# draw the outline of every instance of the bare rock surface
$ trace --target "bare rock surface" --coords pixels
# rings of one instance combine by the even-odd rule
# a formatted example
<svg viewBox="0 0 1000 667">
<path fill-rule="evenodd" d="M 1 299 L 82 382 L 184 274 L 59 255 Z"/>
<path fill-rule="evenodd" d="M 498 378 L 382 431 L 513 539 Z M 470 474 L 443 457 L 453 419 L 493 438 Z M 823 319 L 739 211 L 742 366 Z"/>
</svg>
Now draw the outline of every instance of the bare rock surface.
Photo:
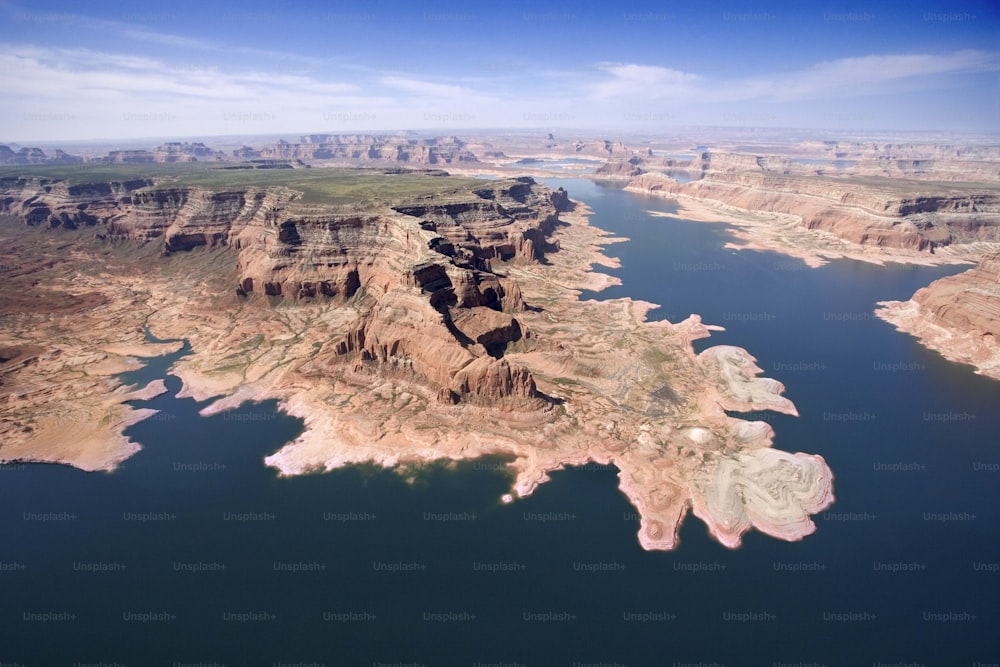
<svg viewBox="0 0 1000 667">
<path fill-rule="evenodd" d="M 880 302 L 876 315 L 918 338 L 922 344 L 941 353 L 946 359 L 975 366 L 980 374 L 1000 379 L 1000 252 L 992 252 L 982 259 L 976 267 L 957 275 L 942 278 L 917 291 L 910 300 L 904 302 L 894 301 Z"/>
</svg>

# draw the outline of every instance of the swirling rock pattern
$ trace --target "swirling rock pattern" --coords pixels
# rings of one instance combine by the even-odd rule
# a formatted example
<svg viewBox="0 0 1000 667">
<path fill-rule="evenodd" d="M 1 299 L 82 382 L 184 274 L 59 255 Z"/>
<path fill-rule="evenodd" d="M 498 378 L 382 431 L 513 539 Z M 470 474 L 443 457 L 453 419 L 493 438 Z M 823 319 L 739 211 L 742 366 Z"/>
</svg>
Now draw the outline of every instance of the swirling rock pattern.
<svg viewBox="0 0 1000 667">
<path fill-rule="evenodd" d="M 727 547 L 739 547 L 742 534 L 753 528 L 780 539 L 797 540 L 815 531 L 810 515 L 820 511 L 829 504 L 829 471 L 821 458 L 799 453 L 793 454 L 772 449 L 741 452 L 737 457 L 720 460 L 713 470 L 695 482 L 699 492 L 695 494 L 693 512 L 708 524 L 713 536 Z"/>
</svg>

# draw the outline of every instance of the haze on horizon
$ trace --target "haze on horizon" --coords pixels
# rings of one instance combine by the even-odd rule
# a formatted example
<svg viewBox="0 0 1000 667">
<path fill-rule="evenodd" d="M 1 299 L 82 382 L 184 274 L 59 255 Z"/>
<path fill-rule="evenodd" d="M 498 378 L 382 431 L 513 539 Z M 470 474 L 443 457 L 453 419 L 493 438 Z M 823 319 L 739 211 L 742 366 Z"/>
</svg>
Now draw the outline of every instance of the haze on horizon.
<svg viewBox="0 0 1000 667">
<path fill-rule="evenodd" d="M 333 5 L 315 2 L 289 9 L 274 0 L 204 4 L 181 0 L 167 4 L 100 2 L 83 7 L 65 0 L 26 3 L 0 0 L 0 85 L 5 101 L 0 112 L 0 142 L 58 141 L 410 129 L 427 131 L 486 128 L 581 129 L 650 132 L 687 126 L 714 126 L 994 133 L 1000 129 L 1000 7 L 988 1 L 912 2 L 895 5 L 815 3 L 625 3 L 594 9 L 575 3 L 507 3 L 488 7 L 458 3 L 371 2 Z"/>
</svg>

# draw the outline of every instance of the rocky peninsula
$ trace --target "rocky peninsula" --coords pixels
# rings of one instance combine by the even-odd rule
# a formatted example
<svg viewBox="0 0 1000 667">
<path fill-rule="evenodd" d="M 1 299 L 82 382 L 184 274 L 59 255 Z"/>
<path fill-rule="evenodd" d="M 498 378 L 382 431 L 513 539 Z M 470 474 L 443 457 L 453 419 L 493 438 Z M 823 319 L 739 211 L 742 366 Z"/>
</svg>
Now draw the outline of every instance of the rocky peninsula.
<svg viewBox="0 0 1000 667">
<path fill-rule="evenodd" d="M 508 458 L 513 487 L 507 501 L 528 495 L 556 469 L 592 462 L 617 466 L 621 489 L 641 515 L 639 541 L 646 549 L 672 549 L 687 511 L 702 519 L 719 542 L 734 548 L 751 528 L 791 541 L 816 529 L 810 517 L 833 502 L 831 472 L 820 456 L 774 450 L 769 424 L 732 418 L 727 411 L 772 410 L 796 414 L 779 381 L 765 379 L 747 351 L 724 345 L 695 354 L 690 342 L 712 332 L 695 314 L 679 323 L 646 321 L 651 304 L 631 300 L 579 301 L 580 289 L 601 289 L 615 280 L 589 267 L 615 265 L 601 250 L 617 240 L 589 224 L 586 207 L 525 177 L 486 181 L 452 178 L 437 172 L 322 170 L 283 170 L 264 185 L 255 171 L 145 177 L 127 168 L 116 178 L 53 178 L 27 173 L 2 179 L 1 268 L 6 288 L 0 328 L 1 459 L 61 462 L 89 470 L 110 469 L 138 448 L 121 434 L 130 423 L 151 416 L 126 402 L 163 391 L 162 383 L 124 388 L 114 374 L 141 365 L 140 359 L 177 349 L 147 342 L 144 326 L 161 339 L 187 339 L 191 349 L 171 370 L 184 381 L 182 395 L 211 400 L 202 414 L 214 414 L 249 401 L 278 399 L 284 411 L 304 419 L 304 433 L 265 460 L 285 475 L 301 474 L 365 462 L 402 469 L 432 461 L 498 455 Z"/>
<path fill-rule="evenodd" d="M 922 344 L 941 353 L 946 359 L 975 366 L 979 373 L 1000 380 L 1000 278 L 1000 250 L 986 255 L 976 267 L 960 274 L 940 279 L 917 291 L 910 300 L 904 302 L 894 301 L 880 302 L 876 315 L 918 338 Z"/>
</svg>

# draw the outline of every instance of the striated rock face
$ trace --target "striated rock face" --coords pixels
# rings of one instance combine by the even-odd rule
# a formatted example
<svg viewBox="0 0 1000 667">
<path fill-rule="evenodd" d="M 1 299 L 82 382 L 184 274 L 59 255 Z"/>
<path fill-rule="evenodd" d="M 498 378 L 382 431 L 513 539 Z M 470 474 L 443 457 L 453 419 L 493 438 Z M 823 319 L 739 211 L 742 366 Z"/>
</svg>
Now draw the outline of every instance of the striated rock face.
<svg viewBox="0 0 1000 667">
<path fill-rule="evenodd" d="M 950 144 L 859 142 L 849 141 L 807 141 L 799 143 L 800 147 L 811 152 L 826 154 L 835 158 L 884 159 L 896 160 L 907 159 L 970 160 L 974 161 L 987 160 L 1000 161 L 1000 147 L 971 144 L 960 145 Z"/>
<path fill-rule="evenodd" d="M 508 345 L 527 335 L 514 315 L 526 308 L 516 282 L 492 271 L 495 262 L 528 263 L 541 259 L 560 207 L 569 204 L 564 191 L 551 192 L 527 178 L 517 178 L 431 202 L 404 202 L 366 212 L 329 206 L 295 206 L 296 192 L 280 188 L 245 188 L 212 192 L 201 188 L 156 186 L 149 180 L 70 186 L 60 180 L 12 179 L 3 182 L 2 212 L 15 215 L 30 226 L 99 226 L 101 237 L 161 243 L 165 255 L 201 247 L 227 247 L 236 250 L 238 281 L 233 290 L 243 298 L 356 301 L 357 319 L 347 327 L 348 334 L 325 345 L 312 364 L 316 369 L 334 364 L 360 372 L 410 380 L 448 403 L 467 401 L 505 406 L 543 403 L 528 372 L 501 359 Z"/>
<path fill-rule="evenodd" d="M 641 158 L 644 171 L 658 171 L 668 168 L 691 169 L 694 173 L 712 171 L 721 172 L 756 171 L 787 175 L 842 177 L 870 177 L 942 182 L 972 182 L 995 183 L 1000 181 L 1000 148 L 993 146 L 965 146 L 918 144 L 866 144 L 850 142 L 802 142 L 783 155 L 706 151 L 688 160 Z"/>
<path fill-rule="evenodd" d="M 707 170 L 701 179 L 682 184 L 663 174 L 645 173 L 630 180 L 627 189 L 661 195 L 689 197 L 746 211 L 795 215 L 803 228 L 828 232 L 841 239 L 864 246 L 933 252 L 935 248 L 961 243 L 1000 241 L 1000 190 L 914 186 L 906 188 L 890 181 L 875 182 L 858 179 L 787 176 L 765 170 L 764 158 L 747 157 L 736 168 L 732 159 L 723 159 L 727 171 Z M 706 164 L 715 166 L 714 158 Z"/>
<path fill-rule="evenodd" d="M 155 153 L 156 161 L 168 163 L 177 162 L 188 162 L 223 159 L 224 155 L 221 151 L 214 151 L 201 142 L 190 143 L 186 142 L 167 142 L 158 147 Z"/>
<path fill-rule="evenodd" d="M 153 182 L 148 179 L 141 179 L 72 185 L 65 182 L 45 179 L 12 177 L 0 179 L 0 213 L 14 215 L 30 226 L 41 226 L 74 228 L 108 223 L 123 215 L 131 206 L 131 194 L 137 190 L 151 186 Z"/>
<path fill-rule="evenodd" d="M 546 236 L 550 234 L 557 220 L 558 211 L 568 205 L 565 191 L 558 190 L 550 195 L 539 195 L 531 177 L 521 177 L 496 187 L 485 188 L 475 192 L 479 199 L 445 203 L 409 204 L 393 207 L 397 212 L 420 219 L 421 228 L 439 235 L 433 248 L 438 252 L 454 258 L 459 264 L 488 269 L 491 260 L 512 261 L 533 261 L 541 258 L 547 247 Z"/>
<path fill-rule="evenodd" d="M 995 182 L 1000 181 L 1000 162 L 992 161 L 913 159 L 898 159 L 880 158 L 871 160 L 859 160 L 851 169 L 852 174 L 869 175 L 890 178 L 900 178 L 942 181 L 966 181 Z"/>
<path fill-rule="evenodd" d="M 613 158 L 629 158 L 638 154 L 638 152 L 628 147 L 620 141 L 602 140 L 587 141 L 577 140 L 572 145 L 573 151 L 580 154 L 591 155 Z M 644 154 L 651 155 L 651 152 L 647 149 Z"/>
<path fill-rule="evenodd" d="M 690 343 L 715 329 L 694 315 L 676 324 L 646 321 L 651 304 L 624 299 L 579 301 L 580 290 L 608 287 L 615 280 L 590 268 L 616 264 L 600 250 L 611 238 L 587 223 L 587 207 L 523 178 L 489 182 L 455 180 L 447 185 L 374 181 L 376 187 L 412 193 L 395 200 L 306 205 L 292 190 L 234 186 L 212 191 L 177 182 L 71 186 L 59 181 L 12 179 L 3 193 L 5 209 L 30 225 L 0 219 L 0 273 L 8 294 L 0 304 L 0 460 L 61 461 L 89 470 L 112 468 L 139 448 L 123 435 L 124 429 L 154 412 L 128 403 L 167 390 L 160 380 L 141 388 L 122 387 L 115 375 L 141 365 L 134 359 L 189 348 L 170 370 L 184 382 L 180 397 L 214 398 L 201 412 L 210 415 L 250 400 L 278 399 L 283 410 L 304 420 L 303 434 L 264 460 L 289 475 L 364 462 L 388 467 L 500 455 L 510 460 L 511 488 L 503 502 L 528 495 L 556 469 L 591 462 L 618 468 L 620 488 L 640 514 L 639 542 L 646 549 L 674 549 L 684 516 L 692 510 L 722 543 L 733 548 L 752 527 L 787 541 L 800 539 L 816 529 L 810 517 L 833 503 L 832 474 L 821 457 L 773 450 L 770 425 L 731 417 L 726 411 L 772 410 L 796 414 L 780 383 L 763 378 L 751 355 L 730 345 L 695 353 Z M 38 228 L 81 205 L 92 214 L 91 229 L 49 232 Z M 145 329 L 173 343 L 149 343 Z"/>
<path fill-rule="evenodd" d="M 948 359 L 975 366 L 981 373 L 1000 380 L 1000 250 L 986 255 L 976 267 L 960 274 L 940 279 L 917 291 L 909 302 L 880 302 L 876 315 L 915 336 L 926 346 L 939 352 Z"/>
</svg>

